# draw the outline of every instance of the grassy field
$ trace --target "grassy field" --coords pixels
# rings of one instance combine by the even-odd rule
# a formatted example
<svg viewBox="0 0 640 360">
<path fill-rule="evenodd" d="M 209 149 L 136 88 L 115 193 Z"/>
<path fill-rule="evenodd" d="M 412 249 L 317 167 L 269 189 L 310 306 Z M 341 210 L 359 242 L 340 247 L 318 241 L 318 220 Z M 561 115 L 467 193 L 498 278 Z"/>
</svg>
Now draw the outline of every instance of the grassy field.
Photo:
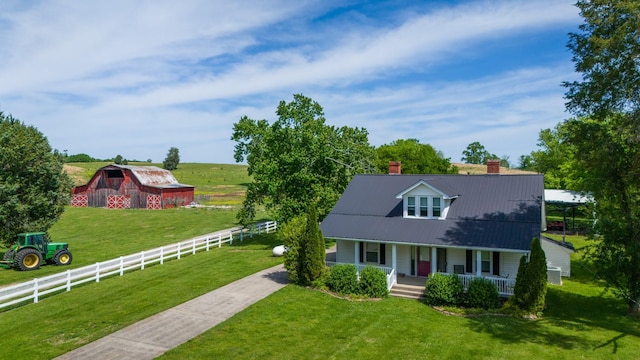
<svg viewBox="0 0 640 360">
<path fill-rule="evenodd" d="M 234 242 L 232 246 L 225 246 L 167 262 L 163 265 L 153 265 L 142 270 L 127 273 L 122 277 L 103 278 L 99 283 L 89 283 L 83 286 L 74 287 L 71 291 L 47 297 L 36 304 L 30 304 L 0 313 L 0 326 L 4 335 L 0 337 L 0 359 L 50 359 L 125 327 L 131 324 L 251 274 L 278 264 L 283 259 L 273 257 L 271 251 L 278 241 L 270 234 Z"/>
<path fill-rule="evenodd" d="M 160 211 L 151 211 L 143 209 L 67 208 L 61 218 L 49 231 L 53 241 L 68 242 L 74 259 L 70 268 L 83 266 L 189 239 L 198 236 L 238 225 L 235 216 L 244 195 L 245 186 L 250 180 L 245 165 L 199 164 L 180 164 L 178 169 L 172 172 L 178 181 L 196 186 L 196 192 L 211 195 L 210 204 L 221 205 L 233 205 L 229 208 L 190 208 L 164 209 Z M 28 280 L 68 269 L 67 268 L 47 265 L 35 271 L 28 272 L 0 269 L 0 285 Z M 95 163 L 74 163 L 64 165 L 77 184 L 85 184 L 99 168 L 110 163 Z M 266 220 L 263 213 L 259 213 L 257 221 Z M 161 164 L 135 163 L 134 165 L 152 165 L 161 166 Z M 0 245 L 0 255 L 7 249 Z"/>
<path fill-rule="evenodd" d="M 640 353 L 640 324 L 637 319 L 625 317 L 626 305 L 605 291 L 603 283 L 594 278 L 593 274 L 581 260 L 579 250 L 574 256 L 571 279 L 564 279 L 564 286 L 549 286 L 546 309 L 542 318 L 531 320 L 500 316 L 464 317 L 445 315 L 418 301 L 395 298 L 365 302 L 353 302 L 335 298 L 323 293 L 290 285 L 200 336 L 165 354 L 162 359 L 208 358 L 273 359 L 508 359 L 530 358 L 535 359 L 637 359 Z M 567 240 L 573 242 L 578 250 L 587 244 L 582 236 L 569 236 Z"/>
</svg>

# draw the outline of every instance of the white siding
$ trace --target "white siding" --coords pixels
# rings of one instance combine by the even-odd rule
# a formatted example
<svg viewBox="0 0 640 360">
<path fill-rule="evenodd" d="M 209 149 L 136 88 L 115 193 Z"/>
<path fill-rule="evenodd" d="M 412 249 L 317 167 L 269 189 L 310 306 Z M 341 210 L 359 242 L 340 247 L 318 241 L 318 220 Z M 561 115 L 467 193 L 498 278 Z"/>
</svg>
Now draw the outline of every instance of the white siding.
<svg viewBox="0 0 640 360">
<path fill-rule="evenodd" d="M 465 266 L 465 272 L 466 270 L 466 249 L 447 249 L 447 273 L 454 273 L 454 265 L 460 265 Z"/>
<path fill-rule="evenodd" d="M 411 269 L 411 254 L 410 252 L 411 246 L 405 245 L 397 245 L 397 270 L 396 268 L 398 274 L 403 274 L 410 275 Z M 391 260 L 389 260 L 389 265 L 391 264 Z M 389 245 L 388 244 L 389 248 L 393 245 Z M 390 257 L 391 252 L 388 252 Z"/>
<path fill-rule="evenodd" d="M 336 262 L 341 263 L 354 263 L 355 255 L 355 242 L 342 240 L 336 240 Z"/>
<path fill-rule="evenodd" d="M 500 268 L 501 276 L 507 277 L 510 279 L 516 279 L 520 260 L 523 254 L 519 253 L 508 253 L 504 252 L 506 253 L 501 253 L 501 266 Z"/>
<path fill-rule="evenodd" d="M 569 277 L 571 269 L 570 266 L 570 255 L 572 252 L 571 250 L 553 242 L 543 238 L 541 242 L 541 246 L 546 255 L 547 264 L 551 266 L 560 267 L 562 276 Z"/>
</svg>

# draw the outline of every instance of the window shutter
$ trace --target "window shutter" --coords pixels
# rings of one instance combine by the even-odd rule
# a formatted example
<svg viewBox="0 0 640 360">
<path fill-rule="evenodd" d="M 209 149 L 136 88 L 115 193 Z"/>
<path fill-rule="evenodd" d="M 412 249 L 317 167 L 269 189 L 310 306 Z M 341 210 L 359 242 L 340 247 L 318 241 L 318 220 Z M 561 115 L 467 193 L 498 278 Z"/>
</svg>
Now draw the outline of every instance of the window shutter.
<svg viewBox="0 0 640 360">
<path fill-rule="evenodd" d="M 359 249 L 359 259 L 360 263 L 363 263 L 364 261 L 364 246 L 365 246 L 364 242 L 360 242 Z"/>
<path fill-rule="evenodd" d="M 468 273 L 472 273 L 473 271 L 473 255 L 472 250 L 466 250 L 466 272 Z"/>
<path fill-rule="evenodd" d="M 382 243 L 379 245 L 380 249 L 380 264 L 386 264 L 386 248 L 384 243 Z"/>
<path fill-rule="evenodd" d="M 499 276 L 500 272 L 499 263 L 500 257 L 500 253 L 498 252 L 493 252 L 493 275 Z"/>
</svg>

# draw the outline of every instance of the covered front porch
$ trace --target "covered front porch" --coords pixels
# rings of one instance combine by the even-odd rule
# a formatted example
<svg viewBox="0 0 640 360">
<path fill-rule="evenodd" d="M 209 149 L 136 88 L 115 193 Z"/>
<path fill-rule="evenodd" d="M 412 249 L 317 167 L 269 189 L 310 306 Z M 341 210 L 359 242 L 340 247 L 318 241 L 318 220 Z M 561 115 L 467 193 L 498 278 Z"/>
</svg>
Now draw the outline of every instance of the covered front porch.
<svg viewBox="0 0 640 360">
<path fill-rule="evenodd" d="M 400 244 L 395 244 L 372 242 L 337 240 L 335 263 L 355 264 L 359 271 L 366 266 L 374 266 L 382 269 L 387 275 L 387 283 L 389 290 L 396 284 L 404 284 L 424 286 L 429 274 L 434 273 L 456 274 L 461 280 L 465 289 L 473 278 L 480 277 L 487 279 L 494 283 L 501 296 L 512 296 L 519 260 L 523 253 L 512 251 L 497 251 L 490 249 L 473 249 Z"/>
</svg>

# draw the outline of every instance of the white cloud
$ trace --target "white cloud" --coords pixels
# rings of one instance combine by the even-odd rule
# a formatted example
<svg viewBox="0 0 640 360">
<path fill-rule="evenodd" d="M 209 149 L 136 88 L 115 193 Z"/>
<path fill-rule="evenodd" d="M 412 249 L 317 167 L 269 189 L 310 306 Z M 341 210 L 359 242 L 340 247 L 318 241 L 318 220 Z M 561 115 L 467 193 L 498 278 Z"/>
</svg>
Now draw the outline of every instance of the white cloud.
<svg viewBox="0 0 640 360">
<path fill-rule="evenodd" d="M 367 127 L 372 144 L 379 145 L 401 138 L 415 137 L 433 145 L 455 161 L 469 142 L 480 141 L 492 152 L 517 155 L 533 150 L 538 130 L 561 120 L 563 109 L 561 82 L 572 73 L 565 54 L 557 54 L 551 61 L 531 67 L 519 66 L 496 70 L 476 67 L 476 60 L 485 56 L 484 46 L 500 43 L 505 49 L 521 40 L 520 35 L 563 31 L 578 22 L 577 11 L 568 1 L 470 1 L 454 7 L 427 4 L 363 14 L 357 6 L 343 17 L 325 20 L 335 7 L 325 2 L 311 2 L 137 1 L 112 1 L 78 2 L 61 0 L 36 2 L 25 5 L 19 2 L 0 5 L 0 59 L 0 108 L 29 123 L 35 124 L 56 148 L 74 153 L 84 152 L 97 157 L 110 157 L 120 153 L 125 157 L 161 161 L 169 147 L 178 146 L 185 161 L 232 162 L 233 144 L 229 139 L 233 123 L 242 115 L 273 119 L 277 101 L 291 99 L 291 93 L 304 93 L 323 104 L 330 124 Z M 453 62 L 469 72 L 451 79 L 443 75 Z M 505 135 L 494 149 L 490 145 L 497 133 Z M 525 54 L 500 54 L 504 56 L 529 56 Z"/>
</svg>

